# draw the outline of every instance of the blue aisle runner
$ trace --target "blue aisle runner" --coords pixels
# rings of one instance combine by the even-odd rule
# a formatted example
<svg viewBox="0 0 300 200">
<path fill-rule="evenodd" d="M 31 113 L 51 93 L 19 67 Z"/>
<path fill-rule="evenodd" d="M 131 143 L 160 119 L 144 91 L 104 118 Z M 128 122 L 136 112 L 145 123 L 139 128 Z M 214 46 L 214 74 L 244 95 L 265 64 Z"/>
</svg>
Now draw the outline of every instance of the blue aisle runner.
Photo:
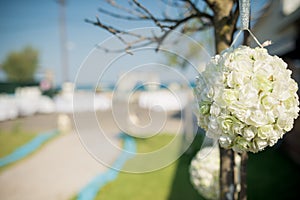
<svg viewBox="0 0 300 200">
<path fill-rule="evenodd" d="M 57 130 L 53 130 L 45 133 L 41 133 L 29 142 L 17 149 L 12 153 L 6 156 L 7 157 L 0 158 L 0 167 L 7 165 L 21 159 L 25 157 L 37 149 L 45 142 L 51 138 L 58 134 L 58 132 Z"/>
<path fill-rule="evenodd" d="M 78 195 L 77 199 L 80 200 L 93 200 L 96 196 L 99 190 L 105 185 L 109 182 L 112 181 L 118 177 L 119 171 L 115 170 L 116 169 L 121 169 L 122 167 L 128 159 L 132 158 L 132 154 L 136 153 L 136 145 L 135 140 L 131 137 L 125 134 L 122 134 L 122 139 L 123 137 L 124 143 L 123 151 L 121 154 L 117 159 L 112 166 L 113 167 L 109 169 L 105 172 L 96 176 L 89 184 L 82 189 Z"/>
</svg>

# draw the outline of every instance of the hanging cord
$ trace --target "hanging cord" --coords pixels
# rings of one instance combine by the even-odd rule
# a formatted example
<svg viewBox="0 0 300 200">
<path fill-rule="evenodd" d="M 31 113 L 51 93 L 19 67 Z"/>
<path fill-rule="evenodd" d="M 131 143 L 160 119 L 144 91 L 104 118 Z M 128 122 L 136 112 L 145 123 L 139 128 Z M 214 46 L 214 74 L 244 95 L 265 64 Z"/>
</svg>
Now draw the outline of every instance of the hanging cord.
<svg viewBox="0 0 300 200">
<path fill-rule="evenodd" d="M 254 35 L 249 28 L 250 10 L 250 0 L 239 0 L 239 5 L 241 20 L 241 27 L 235 38 L 232 43 L 230 47 L 231 48 L 233 48 L 233 46 L 236 42 L 239 37 L 243 31 L 248 31 L 251 36 L 257 44 L 259 46 L 262 48 L 264 48 L 264 47 L 258 40 Z"/>
<path fill-rule="evenodd" d="M 239 37 L 243 31 L 248 31 L 251 37 L 253 38 L 257 45 L 261 47 L 262 48 L 264 48 L 264 44 L 263 46 L 259 41 L 251 31 L 251 30 L 247 28 L 248 29 L 244 29 L 240 30 L 239 31 L 236 36 L 231 45 L 230 44 L 230 48 L 234 48 L 233 47 Z"/>
<path fill-rule="evenodd" d="M 241 21 L 241 29 L 244 30 L 249 29 L 250 10 L 250 0 L 239 0 L 239 6 Z"/>
</svg>

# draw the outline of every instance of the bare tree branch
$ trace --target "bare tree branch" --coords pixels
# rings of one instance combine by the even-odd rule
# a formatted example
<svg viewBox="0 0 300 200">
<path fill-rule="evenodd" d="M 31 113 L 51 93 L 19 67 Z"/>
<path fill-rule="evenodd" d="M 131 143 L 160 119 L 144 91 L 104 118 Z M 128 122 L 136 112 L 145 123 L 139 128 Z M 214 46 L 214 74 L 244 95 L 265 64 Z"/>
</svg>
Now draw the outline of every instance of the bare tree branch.
<svg viewBox="0 0 300 200">
<path fill-rule="evenodd" d="M 124 15 L 119 14 L 111 12 L 105 9 L 99 8 L 98 7 L 98 11 L 102 13 L 110 16 L 116 18 L 128 20 L 143 20 L 148 17 L 145 16 L 142 16 L 136 17 Z"/>
<path fill-rule="evenodd" d="M 119 19 L 134 20 L 140 21 L 143 20 L 152 20 L 157 26 L 161 28 L 165 28 L 163 24 L 160 23 L 175 23 L 183 19 L 181 18 L 176 18 L 178 19 L 168 17 L 162 18 L 154 17 L 154 15 L 144 6 L 136 0 L 132 0 L 137 7 L 143 10 L 146 14 L 140 12 L 138 16 L 136 13 L 130 12 L 131 10 L 127 9 L 124 7 L 117 5 L 114 1 L 110 0 L 107 0 L 111 6 L 113 6 L 116 8 L 121 9 L 126 12 L 133 15 L 134 16 L 128 16 L 119 14 L 100 8 L 98 9 L 100 12 Z M 212 16 L 204 12 L 202 12 L 196 7 L 194 3 L 193 3 L 189 0 L 183 0 L 183 2 L 187 1 L 191 5 L 193 5 L 193 9 L 196 10 L 197 15 L 199 18 L 207 18 L 207 20 L 212 20 L 213 18 Z M 160 0 L 163 2 L 167 4 L 171 4 L 170 2 L 166 2 L 166 0 Z M 177 3 L 172 3 L 175 5 L 179 6 L 179 4 Z M 130 0 L 128 1 L 131 2 Z"/>
<path fill-rule="evenodd" d="M 142 43 L 141 44 L 139 40 L 135 40 L 137 41 L 131 43 L 133 47 L 128 47 L 124 49 L 124 48 L 115 49 L 111 49 L 101 46 L 97 45 L 96 47 L 100 49 L 106 51 L 104 52 L 115 53 L 123 53 L 124 51 L 129 54 L 132 55 L 133 55 L 132 49 L 133 50 L 138 49 L 144 47 L 146 47 L 150 45 L 155 43 L 155 41 L 149 41 Z M 156 51 L 156 48 L 155 49 Z"/>
<path fill-rule="evenodd" d="M 161 0 L 161 2 L 162 2 L 168 6 L 176 8 L 177 8 L 181 5 L 177 2 L 179 1 L 172 2 L 174 1 L 166 0 Z"/>
<path fill-rule="evenodd" d="M 125 50 L 129 53 L 131 49 L 133 49 L 146 46 L 152 44 L 156 43 L 157 45 L 158 46 L 154 49 L 157 51 L 159 50 L 161 45 L 171 32 L 183 24 L 197 16 L 198 15 L 194 14 L 187 17 L 178 21 L 173 25 L 166 27 L 169 29 L 165 31 L 164 31 L 162 35 L 161 36 L 157 36 L 153 33 L 152 37 L 148 37 L 127 31 L 122 30 L 114 28 L 114 27 L 106 25 L 101 22 L 97 16 L 96 21 L 87 20 L 87 18 L 85 21 L 101 28 L 102 28 L 107 31 L 116 36 L 125 46 Z M 137 39 L 130 41 L 126 41 L 123 37 L 124 35 L 128 35 L 137 38 Z M 116 50 L 110 50 L 106 48 L 100 48 L 107 52 L 109 51 L 112 52 L 121 52 L 121 50 L 120 49 Z M 207 28 L 205 27 L 201 27 L 201 29 Z"/>
<path fill-rule="evenodd" d="M 198 27 L 192 26 L 184 26 L 181 31 L 181 33 L 185 34 L 190 33 L 197 33 L 197 32 L 205 30 L 213 26 L 212 25 L 211 23 L 204 23 L 200 26 L 196 26 Z"/>
<path fill-rule="evenodd" d="M 179 29 L 179 32 L 184 33 L 182 34 L 197 32 L 212 27 L 213 23 L 213 17 L 207 13 L 200 10 L 196 5 L 197 1 L 188 0 L 174 1 L 160 0 L 168 6 L 177 6 L 178 9 L 183 9 L 183 6 L 186 7 L 185 14 L 180 16 L 176 16 L 175 18 L 167 17 L 158 17 L 151 13 L 150 10 L 136 0 L 128 0 L 128 5 L 131 8 L 128 8 L 115 2 L 114 0 L 106 0 L 107 4 L 122 12 L 112 11 L 101 8 L 98 9 L 99 12 L 108 16 L 118 19 L 123 19 L 129 21 L 150 21 L 154 22 L 156 26 L 160 28 L 162 32 L 160 35 L 156 35 L 152 32 L 152 36 L 139 35 L 139 34 L 125 30 L 123 30 L 101 22 L 98 16 L 95 21 L 87 19 L 85 21 L 101 28 L 116 36 L 125 47 L 122 49 L 109 49 L 106 47 L 97 47 L 107 52 L 126 52 L 132 54 L 131 50 L 138 48 L 144 47 L 152 44 L 156 44 L 155 50 L 158 51 L 163 43 L 173 30 Z M 190 23 L 193 20 L 198 20 L 199 24 L 197 25 Z M 126 36 L 132 36 L 129 40 Z"/>
<path fill-rule="evenodd" d="M 154 22 L 156 26 L 162 30 L 162 34 L 158 36 L 154 34 L 152 36 L 148 37 L 134 33 L 124 30 L 119 29 L 109 25 L 103 24 L 97 16 L 95 21 L 86 19 L 85 21 L 101 28 L 116 36 L 125 46 L 124 51 L 125 49 L 128 53 L 130 49 L 132 49 L 144 46 L 155 43 L 157 44 L 156 50 L 157 52 L 162 44 L 172 31 L 177 29 L 181 27 L 179 31 L 182 33 L 186 33 L 196 31 L 203 30 L 211 26 L 213 17 L 205 12 L 201 12 L 192 1 L 188 0 L 183 0 L 182 2 L 189 6 L 190 10 L 194 10 L 187 13 L 189 14 L 183 17 L 172 18 L 168 17 L 162 18 L 156 17 L 144 6 L 136 0 L 128 0 L 129 5 L 137 7 L 129 9 L 127 7 L 121 6 L 113 0 L 105 0 L 109 5 L 128 14 L 128 15 L 111 11 L 101 8 L 97 9 L 102 13 L 111 17 L 118 19 L 122 19 L 130 21 L 150 21 Z M 188 22 L 193 19 L 198 20 L 202 24 L 199 26 L 194 26 L 192 25 L 188 26 Z M 132 36 L 137 39 L 129 41 L 123 38 L 127 35 Z M 170 3 L 163 0 L 162 1 L 166 3 Z M 102 50 L 109 51 L 108 49 L 104 49 Z M 180 5 L 178 2 L 176 5 Z M 117 50 L 112 50 L 115 52 Z"/>
<path fill-rule="evenodd" d="M 123 44 L 128 46 L 128 41 L 125 41 L 120 35 L 120 34 L 129 35 L 134 37 L 138 39 L 139 40 L 143 40 L 147 39 L 147 38 L 141 35 L 136 34 L 131 32 L 121 30 L 111 26 L 106 25 L 101 22 L 100 21 L 98 17 L 96 17 L 96 21 L 92 21 L 87 19 L 85 19 L 85 22 L 90 23 L 94 25 L 102 28 L 112 34 L 116 36 Z"/>
<path fill-rule="evenodd" d="M 124 15 L 119 14 L 112 12 L 109 11 L 101 8 L 98 8 L 98 11 L 109 16 L 119 19 L 122 19 L 132 21 L 138 21 L 151 20 L 153 19 L 145 15 L 141 17 L 136 17 Z M 155 19 L 161 23 L 174 23 L 181 19 L 164 18 L 157 18 Z"/>
<path fill-rule="evenodd" d="M 107 3 L 113 7 L 121 11 L 123 11 L 134 16 L 141 17 L 143 17 L 143 14 L 139 11 L 134 9 L 130 9 L 124 6 L 122 6 L 114 1 L 115 0 L 106 0 Z M 127 1 L 130 3 L 130 0 Z"/>
<path fill-rule="evenodd" d="M 133 1 L 137 7 L 141 8 L 146 14 L 147 12 L 147 14 L 150 18 L 151 19 L 152 19 L 154 23 L 164 31 L 165 30 L 165 26 L 164 26 L 156 19 L 157 18 L 153 16 L 150 11 L 141 4 L 136 0 L 133 0 Z"/>
<path fill-rule="evenodd" d="M 188 3 L 199 17 L 199 19 L 203 17 L 211 20 L 214 18 L 212 16 L 206 13 L 200 11 L 197 7 L 195 3 L 194 3 L 190 0 L 183 0 L 183 1 Z"/>
<path fill-rule="evenodd" d="M 172 30 L 177 30 L 183 33 L 195 33 L 213 26 L 217 32 L 218 38 L 221 38 L 224 43 L 229 44 L 236 29 L 235 25 L 238 19 L 239 13 L 237 2 L 237 0 L 203 0 L 201 5 L 198 0 L 159 0 L 167 6 L 172 6 L 172 11 L 177 8 L 179 10 L 177 14 L 172 15 L 173 18 L 162 15 L 157 15 L 144 5 L 137 0 L 127 0 L 127 5 L 118 3 L 114 0 L 106 0 L 107 5 L 108 4 L 116 10 L 105 9 L 102 7 L 98 9 L 100 13 L 104 14 L 117 19 L 123 19 L 129 21 L 148 21 L 152 22 L 161 29 L 163 34 L 158 36 L 148 37 L 146 38 L 141 35 L 136 35 L 125 30 L 119 29 L 107 24 L 100 22 L 99 18 L 96 18 L 96 21 L 88 20 L 85 21 L 104 29 L 114 35 L 126 46 L 126 50 L 134 48 L 139 42 L 150 41 L 150 43 L 157 42 L 157 50 L 165 40 Z M 134 37 L 137 39 L 130 41 L 124 40 L 124 35 L 129 35 Z M 228 24 L 233 24 L 232 29 L 227 28 Z M 231 34 L 231 37 L 228 36 L 227 32 Z M 213 13 L 213 15 L 208 13 Z"/>
</svg>

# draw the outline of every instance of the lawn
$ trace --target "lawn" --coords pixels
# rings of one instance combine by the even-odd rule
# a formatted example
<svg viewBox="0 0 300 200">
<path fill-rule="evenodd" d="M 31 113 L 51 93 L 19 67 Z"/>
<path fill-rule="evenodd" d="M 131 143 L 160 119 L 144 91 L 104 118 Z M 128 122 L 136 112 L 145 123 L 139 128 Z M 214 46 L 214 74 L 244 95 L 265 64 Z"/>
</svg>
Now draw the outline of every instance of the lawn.
<svg viewBox="0 0 300 200">
<path fill-rule="evenodd" d="M 189 175 L 188 170 L 190 161 L 201 145 L 202 138 L 199 136 L 191 146 L 189 150 L 174 163 L 166 168 L 150 173 L 138 174 L 120 173 L 118 177 L 115 181 L 109 183 L 98 192 L 96 200 L 143 200 L 147 199 L 164 200 L 199 200 L 204 199 L 193 188 L 189 181 Z M 248 171 L 248 200 L 259 200 L 300 199 L 300 167 L 291 161 L 280 149 L 275 147 L 257 154 L 249 154 Z M 151 139 L 136 139 L 138 152 L 148 152 L 170 141 L 174 137 L 171 135 L 162 135 Z"/>
<path fill-rule="evenodd" d="M 8 155 L 21 146 L 33 139 L 37 134 L 35 133 L 29 132 L 25 132 L 20 130 L 2 131 L 0 129 L 0 158 L 2 158 Z"/>
<path fill-rule="evenodd" d="M 176 199 L 196 199 L 200 200 L 203 199 L 192 187 L 189 181 L 188 173 L 189 163 L 196 151 L 201 146 L 201 141 L 198 140 L 198 142 L 192 145 L 188 152 L 190 154 L 185 154 L 178 160 L 169 166 L 160 170 L 154 172 L 139 174 L 120 173 L 117 179 L 103 187 L 99 192 L 96 198 L 98 200 L 117 200 L 121 199 L 128 200 L 132 200 L 155 199 L 155 200 Z M 163 146 L 171 141 L 174 136 L 170 134 L 164 134 L 148 139 L 136 139 L 137 147 L 137 151 L 140 153 L 150 152 Z"/>
<path fill-rule="evenodd" d="M 28 132 L 24 131 L 17 125 L 10 130 L 5 130 L 5 131 L 0 129 L 0 158 L 2 158 L 12 153 L 18 148 L 29 142 L 38 135 L 37 134 L 37 133 L 32 132 Z M 0 173 L 6 169 L 14 163 L 10 163 L 12 164 L 5 165 L 0 167 Z"/>
</svg>

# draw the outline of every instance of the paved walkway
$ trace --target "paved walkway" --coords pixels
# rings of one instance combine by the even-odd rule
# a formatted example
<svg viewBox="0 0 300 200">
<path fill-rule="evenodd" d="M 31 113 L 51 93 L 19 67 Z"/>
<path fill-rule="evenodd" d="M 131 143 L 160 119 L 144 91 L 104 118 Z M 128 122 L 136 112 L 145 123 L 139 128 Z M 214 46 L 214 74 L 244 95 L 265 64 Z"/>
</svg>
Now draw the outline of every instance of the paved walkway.
<svg viewBox="0 0 300 200">
<path fill-rule="evenodd" d="M 45 146 L 33 155 L 13 166 L 0 174 L 0 199 L 3 200 L 49 200 L 63 200 L 68 199 L 73 196 L 98 174 L 105 171 L 107 168 L 97 162 L 89 155 L 80 142 L 75 132 L 68 134 L 59 136 Z M 118 155 L 116 151 L 110 151 L 107 149 L 106 153 L 108 160 L 114 161 Z"/>
<path fill-rule="evenodd" d="M 95 177 L 101 173 L 105 172 L 108 168 L 99 163 L 90 155 L 86 151 L 74 131 L 73 133 L 58 136 L 44 146 L 32 155 L 17 163 L 1 173 L 0 174 L 0 200 L 65 200 L 74 196 L 83 188 Z M 121 153 L 121 143 L 118 135 L 120 130 L 111 111 L 97 113 L 97 118 L 93 112 L 76 114 L 76 127 L 81 137 L 92 152 L 95 157 L 99 158 L 107 164 L 112 164 Z M 32 128 L 44 131 L 54 127 L 56 123 L 56 115 L 43 116 L 36 116 L 24 119 L 18 119 L 20 123 L 25 130 L 32 130 Z M 163 125 L 158 125 L 166 132 L 176 132 L 180 130 L 182 125 L 179 119 L 171 118 L 167 120 L 163 114 L 155 114 L 155 120 L 159 122 L 164 121 Z M 0 127 L 11 129 L 17 121 L 0 123 Z M 128 117 L 118 111 L 121 121 L 126 121 Z M 149 112 L 141 110 L 138 113 L 142 115 Z"/>
</svg>

